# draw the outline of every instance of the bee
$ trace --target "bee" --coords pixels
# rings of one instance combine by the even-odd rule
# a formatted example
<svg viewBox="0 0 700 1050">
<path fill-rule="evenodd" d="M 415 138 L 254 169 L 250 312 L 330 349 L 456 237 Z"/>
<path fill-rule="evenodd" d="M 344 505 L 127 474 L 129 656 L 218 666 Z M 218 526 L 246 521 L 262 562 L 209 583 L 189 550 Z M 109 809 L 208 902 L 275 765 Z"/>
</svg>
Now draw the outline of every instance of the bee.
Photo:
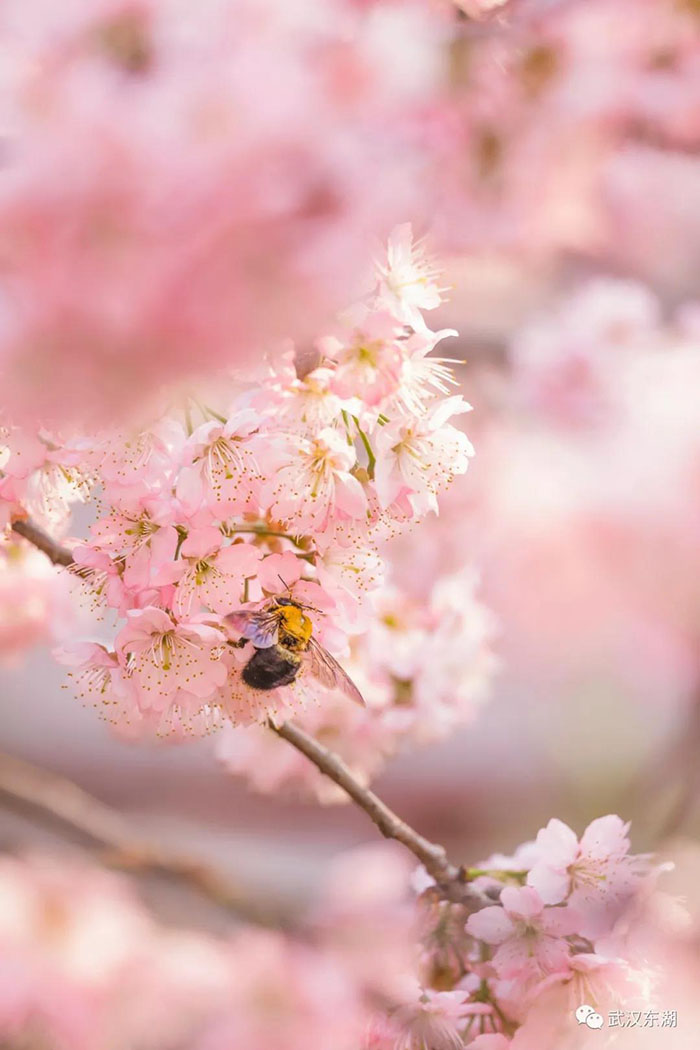
<svg viewBox="0 0 700 1050">
<path fill-rule="evenodd" d="M 292 684 L 300 673 L 308 673 L 328 689 L 338 688 L 356 703 L 366 706 L 361 693 L 334 657 L 314 638 L 312 622 L 305 611 L 319 611 L 290 597 L 275 597 L 262 608 L 257 610 L 236 610 L 225 617 L 229 624 L 242 636 L 239 645 L 243 646 L 250 640 L 255 651 L 242 670 L 242 680 L 253 690 L 268 691 Z"/>
</svg>

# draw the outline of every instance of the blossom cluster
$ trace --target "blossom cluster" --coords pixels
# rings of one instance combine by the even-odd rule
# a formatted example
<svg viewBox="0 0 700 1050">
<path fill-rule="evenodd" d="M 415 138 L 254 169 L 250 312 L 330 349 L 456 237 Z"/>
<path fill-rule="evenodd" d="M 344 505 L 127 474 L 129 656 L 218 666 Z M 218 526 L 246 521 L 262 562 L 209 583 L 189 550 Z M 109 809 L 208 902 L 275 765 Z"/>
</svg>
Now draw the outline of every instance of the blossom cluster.
<svg viewBox="0 0 700 1050">
<path fill-rule="evenodd" d="M 407 226 L 400 226 L 377 264 L 371 291 L 304 352 L 290 346 L 263 375 L 223 382 L 196 398 L 163 391 L 164 414 L 134 432 L 111 430 L 68 437 L 40 428 L 5 428 L 0 495 L 6 522 L 29 516 L 56 536 L 65 530 L 73 503 L 98 495 L 100 510 L 87 542 L 71 541 L 76 585 L 94 606 L 117 621 L 112 646 L 88 640 L 65 647 L 60 658 L 70 665 L 79 695 L 95 705 L 109 722 L 125 733 L 202 733 L 227 721 L 245 726 L 321 702 L 310 723 L 325 721 L 362 752 L 361 765 L 370 774 L 403 738 L 430 739 L 470 716 L 490 677 L 489 619 L 476 600 L 471 575 L 439 583 L 426 603 L 409 605 L 380 587 L 385 573 L 387 539 L 438 510 L 438 498 L 454 477 L 466 471 L 473 449 L 455 422 L 470 406 L 454 391 L 449 363 L 431 352 L 452 331 L 431 331 L 424 318 L 443 298 L 437 274 Z M 342 657 L 354 637 L 350 669 L 365 693 L 366 715 L 301 672 L 289 686 L 265 691 L 248 688 L 241 675 L 252 651 L 226 617 L 235 610 L 266 608 L 280 596 L 307 605 L 315 641 Z"/>
<path fill-rule="evenodd" d="M 657 992 L 655 967 L 629 950 L 626 940 L 629 912 L 654 889 L 656 878 L 648 858 L 630 855 L 629 826 L 612 814 L 593 821 L 580 838 L 562 821 L 553 818 L 534 840 L 519 847 L 512 856 L 496 855 L 467 872 L 471 889 L 479 889 L 493 904 L 482 906 L 445 900 L 429 879 L 419 878 L 422 940 L 420 975 L 425 989 L 411 1010 L 401 1009 L 381 1022 L 371 1047 L 381 1050 L 425 1045 L 458 1050 L 464 1046 L 495 1050 L 536 1050 L 581 1046 L 574 1013 L 581 1003 L 591 1003 L 600 1014 L 624 1003 L 626 1009 L 653 1005 Z"/>
<path fill-rule="evenodd" d="M 600 1011 L 654 1007 L 661 942 L 681 944 L 690 927 L 676 924 L 670 941 L 668 921 L 676 905 L 658 889 L 647 859 L 629 855 L 628 827 L 616 816 L 594 820 L 580 839 L 561 821 L 553 820 L 511 857 L 494 856 L 478 869 L 467 869 L 465 888 L 483 891 L 480 906 L 448 899 L 392 845 L 364 847 L 337 856 L 306 922 L 314 936 L 300 938 L 243 924 L 224 938 L 160 926 L 137 902 L 126 882 L 79 862 L 36 856 L 0 860 L 0 968 L 3 978 L 0 1036 L 14 1045 L 31 1038 L 61 1050 L 133 1045 L 158 1050 L 167 1045 L 186 1045 L 198 1050 L 266 1050 L 299 1050 L 309 1044 L 351 1050 L 537 1050 L 579 1046 L 575 1011 L 584 1001 Z M 626 937 L 630 909 L 651 908 L 658 914 L 645 922 L 647 958 L 641 959 Z M 597 1045 L 614 1045 L 600 1032 Z"/>
</svg>

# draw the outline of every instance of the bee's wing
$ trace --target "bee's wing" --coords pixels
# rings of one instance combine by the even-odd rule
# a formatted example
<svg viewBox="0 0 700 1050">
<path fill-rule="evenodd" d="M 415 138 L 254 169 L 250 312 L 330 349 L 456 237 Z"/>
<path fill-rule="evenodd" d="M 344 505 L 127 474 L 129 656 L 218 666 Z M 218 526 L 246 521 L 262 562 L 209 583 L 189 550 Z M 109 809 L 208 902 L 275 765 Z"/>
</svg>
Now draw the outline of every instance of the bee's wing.
<svg viewBox="0 0 700 1050">
<path fill-rule="evenodd" d="M 256 648 L 268 648 L 277 643 L 279 621 L 278 617 L 268 611 L 237 610 L 224 617 L 229 625 L 242 636 L 250 640 Z"/>
<path fill-rule="evenodd" d="M 312 637 L 308 648 L 302 657 L 302 662 L 307 672 L 328 689 L 338 688 L 347 696 L 361 706 L 366 706 L 362 695 L 351 679 L 335 658 Z"/>
</svg>

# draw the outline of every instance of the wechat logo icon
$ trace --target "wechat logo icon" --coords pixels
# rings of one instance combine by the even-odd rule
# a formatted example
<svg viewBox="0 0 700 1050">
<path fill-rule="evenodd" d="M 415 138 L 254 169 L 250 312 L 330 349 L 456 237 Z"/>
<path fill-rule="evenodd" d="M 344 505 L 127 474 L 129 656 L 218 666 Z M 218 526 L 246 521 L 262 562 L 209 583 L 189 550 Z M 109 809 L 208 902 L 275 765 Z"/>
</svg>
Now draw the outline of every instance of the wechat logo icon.
<svg viewBox="0 0 700 1050">
<path fill-rule="evenodd" d="M 585 1024 L 591 1029 L 596 1030 L 602 1028 L 604 1021 L 602 1015 L 596 1012 L 593 1007 L 587 1004 L 583 1004 L 576 1009 L 575 1014 L 578 1025 Z"/>
</svg>

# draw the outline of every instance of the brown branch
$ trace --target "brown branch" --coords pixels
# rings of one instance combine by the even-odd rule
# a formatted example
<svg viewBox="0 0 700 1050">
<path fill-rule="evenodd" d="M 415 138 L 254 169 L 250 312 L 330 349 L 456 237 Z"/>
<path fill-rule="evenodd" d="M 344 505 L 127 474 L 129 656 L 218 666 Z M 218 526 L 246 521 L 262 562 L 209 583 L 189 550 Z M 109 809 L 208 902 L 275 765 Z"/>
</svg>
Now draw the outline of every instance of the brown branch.
<svg viewBox="0 0 700 1050">
<path fill-rule="evenodd" d="M 385 837 L 398 841 L 409 849 L 447 894 L 476 909 L 493 902 L 468 886 L 468 872 L 449 861 L 444 847 L 423 837 L 397 815 L 373 792 L 359 783 L 343 760 L 291 722 L 277 725 L 270 721 L 270 728 L 302 753 L 325 775 L 341 787 L 358 806 L 363 809 Z M 141 847 L 134 849 L 130 839 L 125 842 L 119 834 L 116 843 L 121 854 L 135 859 L 141 867 L 161 870 L 181 879 L 197 883 L 210 896 L 218 897 L 217 887 L 209 882 L 211 876 L 187 859 L 175 857 Z M 70 782 L 64 781 L 62 806 L 68 805 L 67 819 L 75 828 L 81 826 L 80 821 L 97 819 L 97 825 L 82 827 L 106 845 L 114 845 L 104 839 L 118 815 L 87 795 Z M 42 550 L 56 564 L 67 566 L 73 563 L 72 555 L 30 521 L 24 520 L 13 523 L 13 530 Z M 61 813 L 57 812 L 54 791 L 51 787 L 48 806 L 45 790 L 38 804 L 60 817 Z M 2 769 L 0 765 L 0 790 L 4 790 L 2 779 Z M 220 887 L 225 897 L 227 889 Z M 233 901 L 234 910 L 240 910 Z"/>
<path fill-rule="evenodd" d="M 307 757 L 318 769 L 346 792 L 354 802 L 365 811 L 384 837 L 393 839 L 405 845 L 423 865 L 436 882 L 442 885 L 463 880 L 462 870 L 449 862 L 444 847 L 428 840 L 422 836 L 390 809 L 378 796 L 358 782 L 348 767 L 339 757 L 291 722 L 286 722 L 280 725 L 270 722 L 270 728 Z"/>
<path fill-rule="evenodd" d="M 86 837 L 99 847 L 100 859 L 109 866 L 136 874 L 154 874 L 170 881 L 191 887 L 224 909 L 233 912 L 240 918 L 258 925 L 289 928 L 292 924 L 289 914 L 272 908 L 256 896 L 236 885 L 222 874 L 203 863 L 186 855 L 151 844 L 137 838 L 120 813 L 100 801 L 66 778 L 12 756 L 0 752 L 0 794 L 12 803 L 28 806 L 47 822 L 55 820 Z"/>
<path fill-rule="evenodd" d="M 21 519 L 12 523 L 12 529 L 15 533 L 28 541 L 45 554 L 56 565 L 67 567 L 74 563 L 73 554 L 67 548 L 63 547 L 29 519 Z"/>
</svg>

